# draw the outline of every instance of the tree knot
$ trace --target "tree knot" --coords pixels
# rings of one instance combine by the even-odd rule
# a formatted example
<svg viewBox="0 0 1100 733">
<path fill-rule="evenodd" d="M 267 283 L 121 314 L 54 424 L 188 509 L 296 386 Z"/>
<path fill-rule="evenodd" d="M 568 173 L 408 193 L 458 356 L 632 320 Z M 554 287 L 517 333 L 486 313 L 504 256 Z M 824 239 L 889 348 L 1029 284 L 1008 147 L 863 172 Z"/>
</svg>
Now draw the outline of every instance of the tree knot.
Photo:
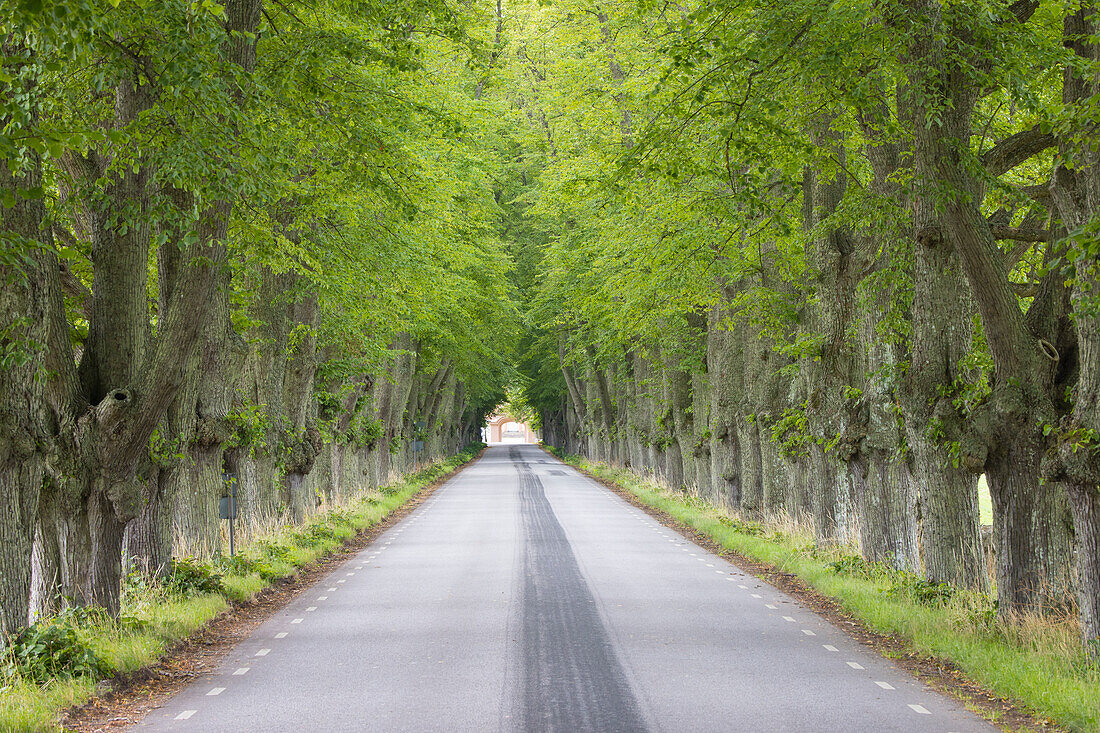
<svg viewBox="0 0 1100 733">
<path fill-rule="evenodd" d="M 915 236 L 917 243 L 925 247 L 934 248 L 938 246 L 942 243 L 943 239 L 942 233 L 939 227 L 930 225 L 918 229 Z"/>
</svg>

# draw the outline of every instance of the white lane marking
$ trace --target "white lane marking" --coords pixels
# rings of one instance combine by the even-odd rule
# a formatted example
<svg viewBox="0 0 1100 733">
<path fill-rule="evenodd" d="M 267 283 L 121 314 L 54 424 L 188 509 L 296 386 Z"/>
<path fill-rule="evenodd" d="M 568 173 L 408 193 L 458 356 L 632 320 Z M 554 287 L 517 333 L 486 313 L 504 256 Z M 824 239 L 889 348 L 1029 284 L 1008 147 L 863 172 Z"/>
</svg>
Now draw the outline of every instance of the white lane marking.
<svg viewBox="0 0 1100 733">
<path fill-rule="evenodd" d="M 765 604 L 767 608 L 773 610 L 777 610 L 777 608 L 775 605 L 771 604 Z"/>
<path fill-rule="evenodd" d="M 175 718 L 177 720 L 184 720 L 188 719 L 195 714 L 198 710 L 185 710 L 177 715 Z"/>
<path fill-rule="evenodd" d="M 245 674 L 251 669 L 248 667 L 237 668 L 233 673 L 233 676 L 240 676 Z"/>
<path fill-rule="evenodd" d="M 696 555 L 695 553 L 691 553 L 690 552 L 691 556 L 695 557 Z"/>
<path fill-rule="evenodd" d="M 347 571 L 346 576 L 350 577 L 355 575 L 355 573 L 353 572 L 348 572 Z"/>
<path fill-rule="evenodd" d="M 909 704 L 908 706 L 915 712 L 919 714 L 931 714 L 931 712 L 922 706 L 918 704 Z"/>
<path fill-rule="evenodd" d="M 291 621 L 292 624 L 299 624 L 303 622 L 305 618 L 296 618 Z"/>
<path fill-rule="evenodd" d="M 363 566 L 361 564 L 360 566 L 356 566 L 356 570 L 361 569 L 362 569 Z"/>
<path fill-rule="evenodd" d="M 285 638 L 288 635 L 287 632 L 280 632 L 276 634 L 274 638 L 279 639 Z"/>
<path fill-rule="evenodd" d="M 713 564 L 709 563 L 707 563 L 707 567 L 709 567 L 713 568 L 714 566 Z"/>
<path fill-rule="evenodd" d="M 747 589 L 749 588 L 745 585 L 742 584 L 738 586 L 743 589 Z"/>
<path fill-rule="evenodd" d="M 894 690 L 895 688 L 890 684 L 884 681 L 875 681 L 876 685 L 885 690 Z"/>
<path fill-rule="evenodd" d="M 328 596 L 320 596 L 316 599 L 319 601 L 323 601 L 327 600 Z"/>
<path fill-rule="evenodd" d="M 793 622 L 796 620 L 792 617 L 788 616 L 783 616 L 784 621 Z"/>
<path fill-rule="evenodd" d="M 339 584 L 341 584 L 346 582 L 346 579 L 341 579 L 336 582 Z"/>
<path fill-rule="evenodd" d="M 326 590 L 329 592 L 334 592 L 338 589 L 335 587 L 331 587 Z"/>
<path fill-rule="evenodd" d="M 826 650 L 830 652 L 838 652 L 838 649 L 834 646 L 826 644 L 822 646 Z"/>
<path fill-rule="evenodd" d="M 307 607 L 306 611 L 309 612 L 315 611 L 318 608 L 315 606 L 309 606 L 311 607 Z"/>
<path fill-rule="evenodd" d="M 804 635 L 811 636 L 816 636 L 816 634 L 813 630 L 803 629 L 802 631 Z"/>
<path fill-rule="evenodd" d="M 751 594 L 752 597 L 758 599 L 762 598 L 762 596 L 758 594 Z M 743 586 L 742 586 L 740 587 L 745 587 Z"/>
<path fill-rule="evenodd" d="M 720 575 L 724 575 L 725 573 L 724 571 L 720 570 L 716 570 L 715 572 Z"/>
<path fill-rule="evenodd" d="M 214 687 L 205 695 L 210 696 L 216 696 L 220 694 L 225 691 L 226 687 Z"/>
<path fill-rule="evenodd" d="M 267 648 L 259 649 L 254 656 L 259 657 L 265 656 L 270 653 L 271 649 Z"/>
<path fill-rule="evenodd" d="M 848 666 L 854 669 L 861 670 L 865 668 L 857 662 L 847 662 Z"/>
</svg>

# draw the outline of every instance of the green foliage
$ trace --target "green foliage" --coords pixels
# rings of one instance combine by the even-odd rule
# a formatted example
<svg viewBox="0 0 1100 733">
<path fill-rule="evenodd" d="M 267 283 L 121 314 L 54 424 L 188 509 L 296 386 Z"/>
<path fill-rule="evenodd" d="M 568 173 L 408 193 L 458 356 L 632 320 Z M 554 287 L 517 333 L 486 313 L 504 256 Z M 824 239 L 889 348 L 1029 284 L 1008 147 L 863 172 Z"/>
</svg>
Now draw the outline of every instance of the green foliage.
<svg viewBox="0 0 1100 733">
<path fill-rule="evenodd" d="M 782 448 L 784 455 L 794 457 L 807 455 L 810 436 L 807 414 L 808 404 L 804 402 L 799 406 L 786 409 L 780 418 L 770 426 L 771 439 Z"/>
<path fill-rule="evenodd" d="M 943 605 L 952 598 L 955 593 L 955 588 L 948 583 L 930 581 L 908 573 L 899 573 L 890 587 L 886 591 L 887 595 L 894 597 L 904 596 L 916 603 L 928 606 Z"/>
<path fill-rule="evenodd" d="M 719 517 L 719 521 L 726 526 L 741 534 L 752 536 L 763 536 L 767 534 L 767 530 L 763 524 L 759 522 L 750 521 L 739 518 L 724 515 Z"/>
<path fill-rule="evenodd" d="M 859 555 L 845 555 L 826 563 L 826 566 L 836 573 L 867 578 L 880 577 L 887 571 L 881 564 L 869 562 Z"/>
<path fill-rule="evenodd" d="M 164 580 L 165 587 L 171 592 L 186 596 L 204 593 L 220 593 L 223 589 L 221 573 L 209 564 L 193 558 L 173 558 Z"/>
<path fill-rule="evenodd" d="M 3 653 L 3 675 L 7 678 L 18 677 L 27 680 L 42 683 L 55 678 L 65 678 L 85 675 L 97 677 L 107 672 L 104 663 L 93 651 L 81 632 L 81 627 L 87 624 L 92 617 L 84 609 L 70 608 L 54 617 L 33 624 L 9 639 Z"/>
</svg>

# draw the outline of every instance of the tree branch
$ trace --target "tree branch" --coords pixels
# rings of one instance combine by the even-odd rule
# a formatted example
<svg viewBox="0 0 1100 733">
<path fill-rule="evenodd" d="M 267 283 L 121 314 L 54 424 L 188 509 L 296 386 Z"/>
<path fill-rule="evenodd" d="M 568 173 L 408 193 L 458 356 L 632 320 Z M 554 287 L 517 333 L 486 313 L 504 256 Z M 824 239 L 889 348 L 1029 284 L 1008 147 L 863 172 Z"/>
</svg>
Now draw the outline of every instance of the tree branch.
<svg viewBox="0 0 1100 733">
<path fill-rule="evenodd" d="M 1023 242 L 1046 242 L 1050 240 L 1049 232 L 1042 230 L 1019 227 L 1006 226 L 993 224 L 990 229 L 994 239 L 1001 240 L 1011 240 Z"/>
<path fill-rule="evenodd" d="M 982 156 L 982 162 L 988 173 L 994 177 L 998 177 L 1030 158 L 1048 148 L 1054 147 L 1056 143 L 1053 133 L 1043 133 L 1037 125 L 1031 128 L 1012 135 L 996 144 Z"/>
</svg>

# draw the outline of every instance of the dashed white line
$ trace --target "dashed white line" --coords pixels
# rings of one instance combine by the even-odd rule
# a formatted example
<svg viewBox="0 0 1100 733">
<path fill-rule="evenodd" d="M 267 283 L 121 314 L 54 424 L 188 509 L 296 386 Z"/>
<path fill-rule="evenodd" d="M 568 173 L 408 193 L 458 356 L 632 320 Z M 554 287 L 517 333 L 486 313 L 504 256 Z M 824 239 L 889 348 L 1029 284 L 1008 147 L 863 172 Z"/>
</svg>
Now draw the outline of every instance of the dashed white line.
<svg viewBox="0 0 1100 733">
<path fill-rule="evenodd" d="M 738 586 L 743 589 L 748 589 L 748 586 L 741 584 Z"/>
<path fill-rule="evenodd" d="M 834 646 L 826 644 L 822 646 L 826 651 L 833 652 L 838 652 L 838 649 Z"/>
<path fill-rule="evenodd" d="M 355 575 L 354 571 L 350 572 L 348 572 L 347 571 L 346 576 L 350 577 Z"/>
<path fill-rule="evenodd" d="M 783 616 L 783 620 L 790 622 L 795 622 L 795 618 L 788 616 Z"/>
<path fill-rule="evenodd" d="M 725 573 L 724 571 L 720 570 L 716 570 L 715 572 L 720 575 L 724 575 Z"/>
<path fill-rule="evenodd" d="M 335 587 L 331 587 L 327 589 L 329 593 L 330 592 L 333 592 L 337 590 L 337 588 Z"/>
<path fill-rule="evenodd" d="M 909 704 L 908 707 L 918 714 L 931 714 L 931 712 L 922 706 L 918 704 Z"/>
<path fill-rule="evenodd" d="M 251 669 L 248 667 L 237 668 L 233 673 L 233 676 L 240 676 L 245 674 Z"/>
<path fill-rule="evenodd" d="M 315 606 L 309 606 L 311 607 L 307 607 L 306 611 L 309 612 L 315 611 L 318 608 Z"/>
<path fill-rule="evenodd" d="M 319 601 L 323 601 L 327 600 L 328 596 L 320 596 L 316 599 Z"/>
<path fill-rule="evenodd" d="M 222 687 L 214 687 L 205 695 L 210 696 L 216 696 L 224 692 L 226 688 Z"/>
<path fill-rule="evenodd" d="M 709 567 L 713 568 L 714 566 L 713 564 L 709 563 L 707 563 L 707 567 Z"/>
<path fill-rule="evenodd" d="M 184 720 L 188 719 L 195 714 L 198 710 L 185 710 L 178 714 L 175 718 L 177 720 Z"/>
<path fill-rule="evenodd" d="M 299 624 L 303 622 L 305 618 L 296 618 L 291 621 L 292 624 Z"/>
<path fill-rule="evenodd" d="M 773 610 L 777 610 L 777 608 L 775 605 L 771 604 L 765 604 L 766 608 Z"/>
<path fill-rule="evenodd" d="M 864 667 L 858 663 L 849 661 L 847 664 L 850 667 L 854 669 L 860 670 L 864 669 Z"/>
<path fill-rule="evenodd" d="M 805 635 L 810 636 L 816 636 L 816 634 L 814 631 L 807 629 L 802 629 L 802 633 Z"/>
<path fill-rule="evenodd" d="M 274 638 L 279 639 L 285 638 L 288 635 L 287 632 L 280 632 L 276 634 Z"/>
<path fill-rule="evenodd" d="M 346 582 L 346 579 L 341 579 L 336 582 L 339 584 L 341 584 Z"/>
<path fill-rule="evenodd" d="M 885 690 L 894 690 L 895 688 L 890 684 L 884 681 L 875 681 L 876 685 Z"/>
<path fill-rule="evenodd" d="M 761 599 L 762 597 L 761 595 L 757 594 L 751 594 L 752 597 L 756 599 Z M 743 588 L 746 586 L 739 586 Z"/>
<path fill-rule="evenodd" d="M 265 656 L 270 653 L 271 649 L 267 648 L 264 648 L 257 651 L 254 656 L 259 657 Z"/>
</svg>

